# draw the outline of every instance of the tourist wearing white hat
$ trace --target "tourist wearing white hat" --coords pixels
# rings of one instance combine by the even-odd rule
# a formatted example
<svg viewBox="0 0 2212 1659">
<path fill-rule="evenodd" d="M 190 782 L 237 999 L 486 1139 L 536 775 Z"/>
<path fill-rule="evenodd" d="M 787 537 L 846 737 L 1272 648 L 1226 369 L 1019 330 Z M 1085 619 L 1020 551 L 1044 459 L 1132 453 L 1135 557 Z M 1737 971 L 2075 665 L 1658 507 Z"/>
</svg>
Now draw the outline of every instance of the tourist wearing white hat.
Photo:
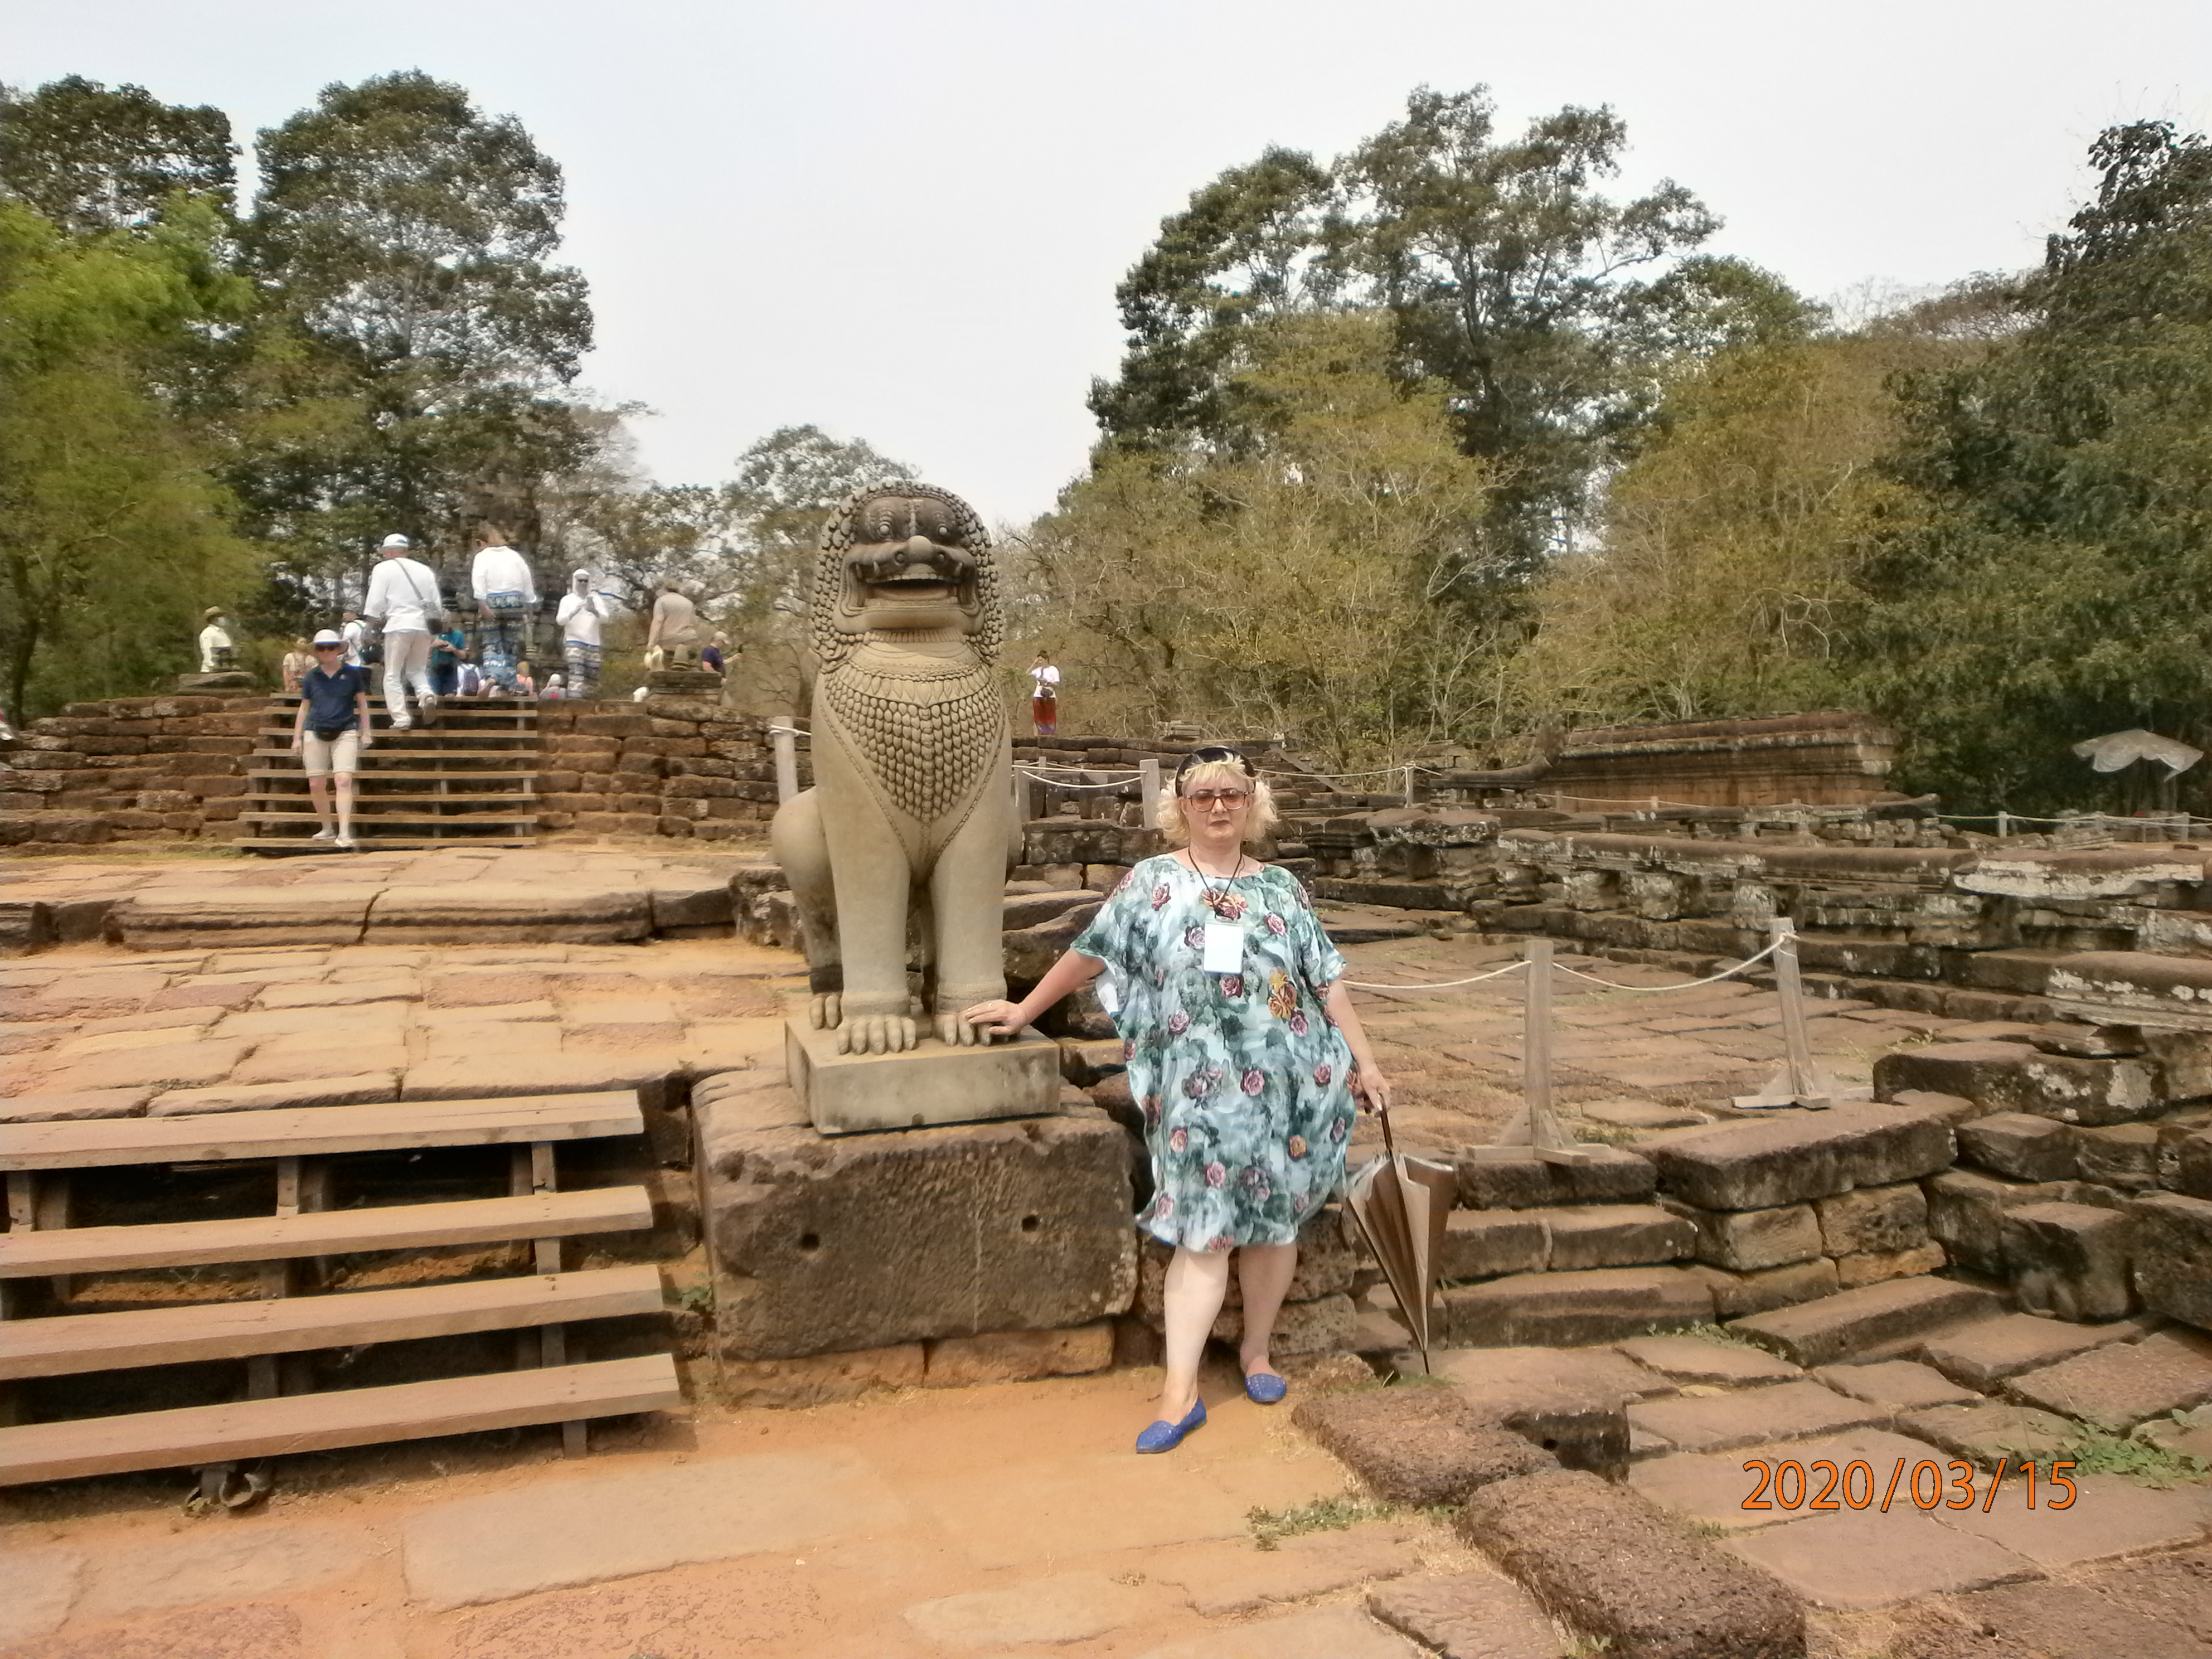
<svg viewBox="0 0 2212 1659">
<path fill-rule="evenodd" d="M 356 847 L 352 829 L 358 750 L 372 746 L 367 670 L 344 662 L 345 638 L 335 629 L 323 629 L 313 638 L 316 665 L 303 675 L 291 749 L 301 756 L 313 805 L 320 826 L 312 838 L 349 851 Z M 325 786 L 336 775 L 336 825 L 334 830 Z"/>
<path fill-rule="evenodd" d="M 396 533 L 385 537 L 363 606 L 364 615 L 382 620 L 384 668 L 384 699 L 393 730 L 405 731 L 413 726 L 406 693 L 410 687 L 425 720 L 434 719 L 439 702 L 430 677 L 431 632 L 442 611 L 436 575 L 429 568 L 409 556 L 412 545 L 406 536 Z"/>
<path fill-rule="evenodd" d="M 212 606 L 204 611 L 204 625 L 198 640 L 201 673 L 210 673 L 229 670 L 235 665 L 234 642 L 225 626 L 226 613 L 221 606 Z"/>
</svg>

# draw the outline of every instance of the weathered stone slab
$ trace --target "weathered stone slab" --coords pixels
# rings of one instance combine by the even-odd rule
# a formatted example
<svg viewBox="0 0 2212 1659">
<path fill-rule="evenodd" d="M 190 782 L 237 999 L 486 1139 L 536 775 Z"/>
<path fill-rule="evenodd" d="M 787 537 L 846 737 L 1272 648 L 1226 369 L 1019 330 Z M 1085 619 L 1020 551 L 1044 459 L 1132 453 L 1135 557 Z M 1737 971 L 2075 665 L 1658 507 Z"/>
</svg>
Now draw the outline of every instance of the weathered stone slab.
<svg viewBox="0 0 2212 1659">
<path fill-rule="evenodd" d="M 751 1360 L 722 1358 L 720 1362 L 720 1392 L 725 1404 L 743 1407 L 803 1408 L 852 1400 L 875 1390 L 921 1387 L 926 1371 L 926 1344 L 917 1341 L 872 1349 L 783 1358 Z"/>
<path fill-rule="evenodd" d="M 933 1643 L 957 1649 L 993 1648 L 1008 1644 L 1090 1643 L 1139 1619 L 1148 1609 L 1148 1599 L 1140 1589 L 1098 1571 L 1055 1575 L 1003 1589 L 967 1592 L 916 1603 L 903 1609 L 902 1616 L 916 1632 Z"/>
<path fill-rule="evenodd" d="M 1632 1425 L 1660 1437 L 1684 1453 L 1713 1452 L 1775 1441 L 1798 1439 L 1884 1424 L 1889 1412 L 1843 1397 L 1816 1382 L 1804 1380 L 1730 1394 L 1641 1401 L 1628 1408 Z"/>
<path fill-rule="evenodd" d="M 155 1116 L 304 1107 L 348 1105 L 398 1100 L 399 1073 L 396 1071 L 380 1071 L 339 1077 L 311 1079 L 276 1083 L 228 1085 L 204 1088 L 169 1090 L 154 1097 L 147 1107 L 148 1115 Z"/>
<path fill-rule="evenodd" d="M 1107 1115 L 1086 1103 L 1018 1121 L 825 1139 L 809 1125 L 794 1094 L 759 1073 L 737 1073 L 704 1081 L 692 1091 L 703 1214 L 717 1282 L 717 1338 L 725 1357 L 755 1360 L 885 1346 L 902 1341 L 1085 1325 L 1127 1310 L 1134 1293 L 1137 1263 L 1127 1136 Z"/>
<path fill-rule="evenodd" d="M 2124 1316 L 2132 1308 L 2133 1296 L 2129 1271 L 2132 1221 L 2124 1213 L 2081 1204 L 2051 1203 L 2020 1206 L 2008 1212 L 2002 1220 L 2002 1249 L 2016 1301 L 2024 1311 L 2075 1322 L 2101 1322 Z"/>
<path fill-rule="evenodd" d="M 1956 1456 L 1991 1470 L 2002 1461 L 2033 1461 L 2040 1467 L 2069 1454 L 2076 1434 L 2075 1425 L 2062 1417 L 2031 1407 L 1993 1402 L 1933 1407 L 1900 1415 L 1896 1426 Z"/>
<path fill-rule="evenodd" d="M 1802 1611 L 1776 1581 L 1683 1529 L 1645 1499 L 1585 1473 L 1563 1470 L 1526 1476 L 1484 1488 L 1466 1505 L 1456 1523 L 1464 1535 L 1519 1580 L 1546 1608 L 1586 1635 L 1610 1644 L 1606 1651 L 1622 1659 L 1801 1659 L 1805 1651 Z"/>
<path fill-rule="evenodd" d="M 1334 1530 L 1280 1538 L 1272 1550 L 1256 1550 L 1250 1537 L 1182 1545 L 1170 1552 L 1154 1552 L 1143 1568 L 1145 1578 L 1155 1583 L 1176 1585 L 1187 1594 L 1188 1608 L 1207 1620 L 1245 1614 L 1419 1571 L 1421 1563 L 1419 1529 L 1405 1521 L 1391 1520 Z"/>
<path fill-rule="evenodd" d="M 17 1094 L 0 1099 L 0 1122 L 58 1121 L 137 1115 L 159 1091 L 155 1085 L 143 1085 L 135 1086 L 87 1090 L 64 1093 L 46 1092 Z"/>
<path fill-rule="evenodd" d="M 1357 1606 L 1339 1604 L 1291 1613 L 1277 1618 L 1229 1626 L 1144 1651 L 1136 1659 L 1421 1659 L 1403 1637 L 1372 1620 Z"/>
<path fill-rule="evenodd" d="M 1899 1659 L 2014 1659 L 2014 1656 L 2096 1656 L 2096 1659 L 2204 1659 L 2212 1645 L 2201 1638 L 2200 1610 L 2212 1590 L 2212 1549 L 2197 1549 L 2118 1564 L 2089 1572 L 1992 1589 L 1919 1609 L 1905 1610 L 1891 1652 Z"/>
<path fill-rule="evenodd" d="M 1615 1344 L 1618 1352 L 1676 1384 L 1744 1386 L 1794 1380 L 1804 1375 L 1800 1368 L 1757 1348 L 1696 1336 L 1642 1336 Z"/>
<path fill-rule="evenodd" d="M 1945 1525 L 1991 1540 L 2047 1571 L 2060 1571 L 2094 1561 L 2194 1542 L 2212 1525 L 2212 1488 L 2189 1486 L 2160 1490 L 2112 1474 L 2073 1474 L 2078 1496 L 2065 1510 L 2051 1506 L 2047 1487 L 2033 1510 L 2027 1506 L 2026 1482 L 2013 1474 L 2000 1489 L 1988 1513 L 1977 1506 L 1959 1511 L 1943 1510 Z M 2109 1652 L 2135 1651 L 2112 1647 Z"/>
<path fill-rule="evenodd" d="M 1943 1327 L 1986 1318 L 2005 1310 L 2001 1298 L 1986 1291 L 1947 1280 L 1915 1277 L 1845 1291 L 1823 1300 L 1736 1320 L 1731 1330 L 1802 1365 L 1818 1366 L 1856 1357 L 1887 1357 L 1881 1351 Z"/>
<path fill-rule="evenodd" d="M 652 894 L 645 889 L 628 886 L 587 886 L 580 882 L 550 882 L 531 885 L 470 882 L 383 889 L 367 909 L 367 939 L 376 944 L 558 942 L 581 944 L 623 943 L 647 939 L 653 931 Z"/>
<path fill-rule="evenodd" d="M 2026 1403 L 2124 1431 L 2148 1419 L 2212 1402 L 2212 1337 L 2176 1330 L 2152 1335 L 2137 1343 L 2108 1346 L 2009 1379 L 2007 1392 Z"/>
<path fill-rule="evenodd" d="M 596 1583 L 696 1562 L 719 1560 L 880 1532 L 905 1522 L 904 1508 L 863 1456 L 849 1449 L 831 1447 L 799 1452 L 773 1453 L 578 1478 L 532 1481 L 509 1490 L 435 1504 L 407 1516 L 400 1524 L 404 1565 L 410 1596 L 433 1611 L 500 1601 L 571 1585 Z"/>
<path fill-rule="evenodd" d="M 2034 1577 L 2033 1565 L 1996 1542 L 1949 1528 L 1918 1511 L 1899 1512 L 1894 1506 L 1887 1516 L 1873 1510 L 1821 1516 L 1730 1539 L 1726 1547 L 1773 1576 L 1814 1606 L 1842 1610 L 1869 1610 L 1931 1595 L 1960 1593 Z"/>
<path fill-rule="evenodd" d="M 1891 1254 L 1917 1250 L 1929 1243 L 1926 1196 L 1917 1182 L 1909 1182 L 1885 1187 L 1865 1188 L 1816 1202 L 1823 1254 L 1839 1258 L 1859 1253 Z"/>
<path fill-rule="evenodd" d="M 350 945 L 361 940 L 367 923 L 371 890 L 331 884 L 259 888 L 215 887 L 202 890 L 159 889 L 135 893 L 115 906 L 111 921 L 124 946 L 134 950 L 209 946 L 225 948 L 278 945 Z"/>
<path fill-rule="evenodd" d="M 1925 1361 L 1962 1385 L 1986 1392 L 2008 1377 L 2045 1366 L 2100 1346 L 2141 1339 L 2158 1321 L 2127 1320 L 2100 1326 L 2075 1325 L 2022 1314 L 2006 1314 L 1931 1338 L 1922 1351 Z"/>
<path fill-rule="evenodd" d="M 1607 1347 L 1562 1348 L 1528 1346 L 1438 1350 L 1432 1357 L 1437 1375 L 1449 1379 L 1493 1421 L 1510 1412 L 1564 1395 L 1626 1401 L 1672 1392 L 1672 1385 Z"/>
<path fill-rule="evenodd" d="M 2071 1182 L 2023 1182 L 1956 1168 L 1929 1177 L 1923 1185 L 1929 1201 L 1929 1230 L 1954 1263 L 1993 1277 L 2003 1276 L 2002 1217 L 2009 1209 L 2022 1206 L 2066 1200 L 2072 1190 Z"/>
<path fill-rule="evenodd" d="M 2044 1053 L 2014 1042 L 1932 1044 L 1891 1052 L 1876 1060 L 1874 1073 L 1876 1096 L 1891 1099 L 1898 1091 L 1917 1088 L 1966 1097 L 1990 1112 L 2021 1112 L 2075 1124 L 2105 1124 L 2132 1121 L 2156 1110 L 2160 1105 L 2154 1066 L 2144 1060 L 2086 1058 Z"/>
<path fill-rule="evenodd" d="M 1687 1521 L 1729 1532 L 1748 1531 L 1808 1518 L 1805 1503 L 1819 1495 L 1817 1485 L 1800 1493 L 1791 1481 L 1782 1495 L 1799 1500 L 1795 1509 L 1783 1507 L 1769 1484 L 1763 1509 L 1743 1508 L 1759 1482 L 1759 1472 L 1745 1467 L 1753 1458 L 1772 1464 L 1792 1459 L 1808 1469 L 1824 1459 L 1841 1468 L 1856 1459 L 1886 1473 L 1902 1457 L 1908 1465 L 1929 1455 L 1926 1443 L 1882 1429 L 1858 1429 L 1832 1437 L 1790 1442 L 1778 1445 L 1695 1455 L 1675 1454 L 1644 1460 L 1632 1468 L 1627 1481 L 1632 1490 Z"/>
<path fill-rule="evenodd" d="M 1684 1219 L 1653 1205 L 1614 1204 L 1557 1207 L 1539 1212 L 1550 1237 L 1548 1270 L 1556 1272 L 1669 1263 L 1690 1254 L 1693 1237 L 1692 1227 Z"/>
<path fill-rule="evenodd" d="M 1650 1147 L 1662 1188 L 1672 1196 L 1708 1210 L 1750 1210 L 1796 1204 L 1866 1187 L 1887 1185 L 1933 1173 L 1952 1163 L 1957 1148 L 1950 1126 L 1936 1113 L 1890 1104 L 1865 1103 L 1730 1127 Z"/>
<path fill-rule="evenodd" d="M 2052 1119 L 2026 1113 L 1995 1113 L 1958 1127 L 1960 1160 L 1996 1175 L 2026 1182 L 2055 1182 L 2073 1179 L 2076 1173 L 2074 1148 L 2075 1129 Z"/>
<path fill-rule="evenodd" d="M 1444 1659 L 1556 1659 L 1560 1645 L 1556 1630 L 1528 1592 L 1492 1571 L 1477 1571 L 1399 1580 L 1368 1592 L 1365 1606 L 1375 1618 L 1402 1632 Z"/>
<path fill-rule="evenodd" d="M 1934 1367 L 1914 1361 L 1895 1360 L 1820 1367 L 1813 1373 L 1816 1380 L 1839 1393 L 1869 1404 L 1899 1410 L 1916 1410 L 1944 1405 L 1976 1403 L 1980 1397 L 1975 1391 L 1960 1386 Z"/>
<path fill-rule="evenodd" d="M 2159 1186 L 2159 1152 L 2161 1137 L 2161 1127 L 2150 1123 L 2134 1123 L 2086 1127 L 2077 1131 L 2075 1151 L 2078 1172 L 2082 1180 L 2123 1191 L 2148 1191 Z"/>
<path fill-rule="evenodd" d="M 1649 1202 L 1654 1194 L 1656 1176 L 1650 1160 L 1622 1148 L 1591 1148 L 1598 1155 L 1574 1164 L 1553 1164 L 1536 1158 L 1488 1160 L 1463 1158 L 1457 1160 L 1459 1206 L 1468 1210 L 1524 1209 L 1559 1206 Z"/>
<path fill-rule="evenodd" d="M 62 1625 L 76 1601 L 88 1564 L 84 1556 L 76 1550 L 54 1546 L 11 1546 L 8 1556 L 8 1595 L 0 1598 L 0 1642 L 12 1645 L 41 1638 Z"/>
<path fill-rule="evenodd" d="M 1011 1042 L 963 1048 L 927 1038 L 916 1049 L 894 1054 L 840 1054 L 835 1032 L 815 1030 L 796 1017 L 786 1024 L 787 1073 L 817 1131 L 832 1135 L 1026 1116 L 1053 1109 L 1061 1088 L 1059 1045 L 1033 1031 L 1025 1031 Z"/>
<path fill-rule="evenodd" d="M 1498 1425 L 1455 1389 L 1447 1386 L 1406 1386 L 1346 1390 L 1301 1400 L 1294 1409 L 1294 1421 L 1350 1468 L 1379 1498 L 1425 1507 L 1460 1503 L 1480 1486 L 1558 1465 L 1554 1457 L 1526 1438 Z"/>
<path fill-rule="evenodd" d="M 2130 1203 L 2129 1211 L 2136 1226 L 2133 1273 L 2137 1291 L 2148 1309 L 2212 1331 L 2212 1200 L 2164 1193 L 2147 1195 Z"/>
<path fill-rule="evenodd" d="M 1932 1273 L 1945 1266 L 1948 1259 L 1940 1245 L 1927 1243 L 1907 1250 L 1859 1252 L 1834 1258 L 1839 1286 L 1847 1289 L 1898 1279 Z"/>
<path fill-rule="evenodd" d="M 100 1553 L 74 1614 L 86 1620 L 112 1619 L 156 1609 L 305 1590 L 356 1573 L 371 1563 L 384 1547 L 366 1528 L 291 1519 L 280 1527 L 194 1529 L 173 1536 L 111 1545 Z"/>
<path fill-rule="evenodd" d="M 1695 1273 L 1680 1268 L 1662 1267 L 1521 1274 L 1446 1290 L 1439 1298 L 1445 1342 L 1471 1346 L 1570 1346 L 1612 1342 L 1630 1336 L 1705 1322 L 1712 1319 L 1712 1292 Z"/>
<path fill-rule="evenodd" d="M 1562 1467 L 1589 1471 L 1612 1480 L 1625 1478 L 1630 1461 L 1631 1430 L 1623 1401 L 1619 1395 L 1562 1395 L 1540 1402 L 1510 1409 L 1499 1419 L 1503 1425 L 1552 1455 Z"/>
<path fill-rule="evenodd" d="M 999 1332 L 978 1336 L 946 1338 L 928 1343 L 923 1385 L 943 1388 L 1091 1373 L 1107 1369 L 1113 1358 L 1113 1331 L 1110 1321 L 1063 1330 Z"/>
<path fill-rule="evenodd" d="M 1549 1235 L 1540 1215 L 1533 1212 L 1456 1208 L 1449 1212 L 1438 1274 L 1445 1281 L 1468 1281 L 1544 1270 L 1549 1255 Z"/>
<path fill-rule="evenodd" d="M 1739 1272 L 1706 1265 L 1697 1270 L 1712 1291 L 1716 1316 L 1723 1321 L 1794 1305 L 1834 1294 L 1841 1287 L 1835 1261 L 1822 1255 L 1807 1262 L 1750 1272 Z"/>
<path fill-rule="evenodd" d="M 1823 1254 L 1821 1232 L 1814 1207 L 1805 1203 L 1746 1210 L 1711 1210 L 1669 1198 L 1661 1200 L 1662 1205 L 1693 1229 L 1693 1252 L 1699 1261 L 1735 1272 L 1753 1272 L 1812 1261 Z"/>
</svg>

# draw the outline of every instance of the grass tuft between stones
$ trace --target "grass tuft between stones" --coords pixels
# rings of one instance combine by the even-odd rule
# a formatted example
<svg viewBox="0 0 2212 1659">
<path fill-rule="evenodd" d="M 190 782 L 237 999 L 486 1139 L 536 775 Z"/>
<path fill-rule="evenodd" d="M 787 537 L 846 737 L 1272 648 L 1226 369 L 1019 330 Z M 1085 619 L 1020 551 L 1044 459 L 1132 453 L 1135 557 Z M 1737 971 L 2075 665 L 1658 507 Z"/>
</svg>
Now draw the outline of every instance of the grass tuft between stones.
<svg viewBox="0 0 2212 1659">
<path fill-rule="evenodd" d="M 2116 1474 L 2158 1489 L 2203 1481 L 2212 1471 L 2212 1465 L 2195 1455 L 2106 1431 L 2093 1425 L 2080 1431 L 2069 1449 L 2077 1474 Z"/>
<path fill-rule="evenodd" d="M 1758 1345 L 1718 1323 L 1701 1322 L 1689 1325 L 1668 1327 L 1654 1324 L 1645 1333 L 1650 1335 L 1677 1335 L 1691 1337 L 1722 1346 L 1761 1352 Z"/>
<path fill-rule="evenodd" d="M 1369 1522 L 1417 1516 L 1440 1522 L 1447 1521 L 1451 1512 L 1448 1506 L 1424 1509 L 1348 1495 L 1337 1495 L 1277 1510 L 1256 1506 L 1248 1510 L 1248 1524 L 1254 1535 L 1256 1549 L 1273 1551 L 1283 1538 L 1316 1532 L 1346 1529 Z"/>
</svg>

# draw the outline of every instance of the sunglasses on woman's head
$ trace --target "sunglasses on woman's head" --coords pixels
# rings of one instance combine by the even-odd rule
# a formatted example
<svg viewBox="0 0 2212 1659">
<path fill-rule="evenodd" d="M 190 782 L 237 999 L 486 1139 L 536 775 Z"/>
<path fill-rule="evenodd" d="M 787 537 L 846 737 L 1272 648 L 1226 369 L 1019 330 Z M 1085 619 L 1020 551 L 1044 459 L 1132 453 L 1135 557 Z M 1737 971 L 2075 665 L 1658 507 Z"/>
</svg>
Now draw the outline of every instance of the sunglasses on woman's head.
<svg viewBox="0 0 2212 1659">
<path fill-rule="evenodd" d="M 1175 777 L 1179 794 L 1182 778 L 1195 767 L 1205 764 L 1234 763 L 1239 766 L 1248 778 L 1256 778 L 1258 775 L 1249 759 L 1237 750 L 1220 746 L 1207 746 L 1191 751 L 1178 766 Z M 1191 799 L 1205 799 L 1201 795 Z"/>
</svg>

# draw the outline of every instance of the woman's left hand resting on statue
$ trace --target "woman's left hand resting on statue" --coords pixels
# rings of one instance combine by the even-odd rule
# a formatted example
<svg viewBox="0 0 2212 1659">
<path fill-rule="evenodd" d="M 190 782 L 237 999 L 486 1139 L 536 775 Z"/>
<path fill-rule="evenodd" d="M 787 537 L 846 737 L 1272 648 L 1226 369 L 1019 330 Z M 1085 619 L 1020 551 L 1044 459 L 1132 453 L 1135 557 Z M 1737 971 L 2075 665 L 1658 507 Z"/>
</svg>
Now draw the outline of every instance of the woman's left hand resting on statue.
<svg viewBox="0 0 2212 1659">
<path fill-rule="evenodd" d="M 963 1010 L 960 1018 L 967 1023 L 988 1028 L 988 1036 L 1013 1036 L 1063 998 L 1096 977 L 1103 969 L 1103 962 L 1071 950 L 1063 953 L 1029 996 L 1018 1004 L 1003 1000 L 986 1000 Z"/>
</svg>

